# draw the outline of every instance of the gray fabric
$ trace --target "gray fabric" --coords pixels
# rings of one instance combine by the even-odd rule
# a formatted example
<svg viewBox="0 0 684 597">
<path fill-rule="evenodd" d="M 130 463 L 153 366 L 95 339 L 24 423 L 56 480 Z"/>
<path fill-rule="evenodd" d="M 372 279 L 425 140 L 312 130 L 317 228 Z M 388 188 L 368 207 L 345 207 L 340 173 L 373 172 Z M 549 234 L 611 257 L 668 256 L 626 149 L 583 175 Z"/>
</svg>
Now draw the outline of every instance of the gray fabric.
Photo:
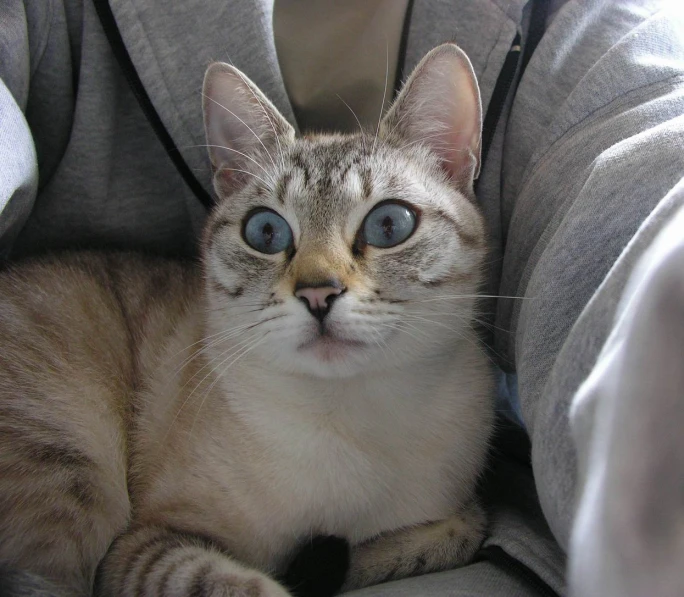
<svg viewBox="0 0 684 597">
<path fill-rule="evenodd" d="M 612 312 L 623 288 L 615 285 L 609 295 L 595 293 L 615 275 L 614 265 L 648 216 L 684 175 L 684 25 L 679 7 L 670 2 L 671 11 L 655 12 L 668 3 L 572 2 L 559 11 L 533 57 L 518 90 L 508 126 L 504 163 L 502 216 L 506 241 L 500 294 L 526 298 L 500 301 L 496 326 L 512 332 L 498 335 L 497 351 L 516 363 L 523 416 L 533 441 L 533 463 L 542 506 L 558 540 L 566 549 L 573 517 L 576 479 L 575 449 L 569 434 L 567 413 L 577 388 L 592 368 L 612 324 Z M 592 302 L 604 304 L 597 318 L 583 312 Z"/>
<path fill-rule="evenodd" d="M 682 353 L 681 312 L 665 298 L 679 289 L 665 284 L 684 269 L 680 250 L 658 250 L 662 242 L 678 248 L 683 242 L 674 215 L 682 202 L 682 192 L 672 190 L 684 175 L 684 29 L 678 0 L 573 0 L 553 3 L 552 19 L 498 128 L 478 189 L 493 244 L 490 291 L 523 299 L 498 299 L 494 347 L 504 367 L 517 370 L 523 419 L 532 439 L 535 481 L 545 517 L 562 550 L 569 550 L 571 594 L 604 596 L 684 594 L 676 563 L 684 557 L 681 535 L 668 535 L 668 528 L 681 528 L 682 503 L 670 481 L 658 483 L 651 473 L 669 454 L 684 454 L 684 447 L 668 443 L 681 427 L 676 401 L 682 394 L 668 356 Z M 1 0 L 0 15 L 0 249 L 18 255 L 63 246 L 104 245 L 190 253 L 205 214 L 166 155 L 126 85 L 89 0 Z M 204 67 L 212 59 L 230 60 L 257 82 L 289 120 L 293 117 L 279 70 L 272 30 L 272 4 L 267 0 L 111 0 L 112 8 L 132 59 L 154 105 L 182 155 L 205 188 L 209 189 L 209 166 L 204 149 L 199 94 Z M 407 72 L 434 44 L 456 40 L 471 56 L 487 106 L 511 41 L 530 13 L 523 0 L 423 0 L 415 3 L 407 47 Z M 525 564 L 562 593 L 564 560 L 531 502 L 512 510 L 494 495 L 492 539 Z M 485 562 L 461 570 L 367 590 L 365 595 L 450 595 L 467 594 L 534 594 L 531 589 Z M 616 369 L 606 339 L 621 334 L 622 366 Z M 602 516 L 612 501 L 620 502 L 615 519 Z M 573 528 L 576 497 L 580 496 L 580 523 Z M 637 583 L 635 561 L 640 561 L 645 586 Z M 516 492 L 527 495 L 510 476 L 502 475 Z M 673 459 L 674 475 L 682 475 L 681 462 Z M 631 462 L 643 492 L 633 485 Z M 574 435 L 570 435 L 569 411 L 574 412 Z M 653 421 L 653 427 L 639 428 L 638 421 Z M 577 453 L 581 455 L 582 475 L 578 477 Z"/>
<path fill-rule="evenodd" d="M 480 562 L 461 569 L 377 585 L 363 590 L 345 593 L 346 597 L 536 597 L 543 597 L 529 582 L 488 562 Z"/>
</svg>

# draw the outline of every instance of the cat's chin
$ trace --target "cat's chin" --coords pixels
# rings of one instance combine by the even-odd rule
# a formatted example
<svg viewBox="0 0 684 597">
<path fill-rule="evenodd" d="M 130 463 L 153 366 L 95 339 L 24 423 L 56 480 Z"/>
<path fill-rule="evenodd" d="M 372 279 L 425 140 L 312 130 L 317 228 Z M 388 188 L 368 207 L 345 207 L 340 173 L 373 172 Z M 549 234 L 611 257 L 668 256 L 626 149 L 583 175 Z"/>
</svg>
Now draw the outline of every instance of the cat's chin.
<svg viewBox="0 0 684 597">
<path fill-rule="evenodd" d="M 260 354 L 259 358 L 265 361 L 269 367 L 274 367 L 282 372 L 327 379 L 347 378 L 372 372 L 380 365 L 373 345 L 360 340 L 336 337 L 325 334 L 307 338 L 286 348 L 281 344 L 273 351 L 268 349 Z"/>
<path fill-rule="evenodd" d="M 333 337 L 329 335 L 322 335 L 305 342 L 298 347 L 296 352 L 300 366 L 310 375 L 327 378 L 349 377 L 361 373 L 367 369 L 368 347 L 366 342 Z"/>
<path fill-rule="evenodd" d="M 362 341 L 331 337 L 330 335 L 322 335 L 304 343 L 298 347 L 298 352 L 312 355 L 317 359 L 325 363 L 332 363 L 347 360 L 355 353 L 366 348 L 368 344 Z"/>
</svg>

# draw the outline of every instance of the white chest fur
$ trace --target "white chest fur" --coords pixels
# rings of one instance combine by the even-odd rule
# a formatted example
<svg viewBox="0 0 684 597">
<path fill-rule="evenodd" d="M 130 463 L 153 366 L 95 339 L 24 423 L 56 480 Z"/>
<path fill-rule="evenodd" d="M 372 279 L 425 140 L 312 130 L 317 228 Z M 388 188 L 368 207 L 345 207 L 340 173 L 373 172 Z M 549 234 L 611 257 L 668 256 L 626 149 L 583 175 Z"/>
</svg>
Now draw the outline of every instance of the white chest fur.
<svg viewBox="0 0 684 597">
<path fill-rule="evenodd" d="M 475 366 L 458 374 L 447 362 L 422 365 L 421 371 L 388 371 L 363 379 L 330 381 L 268 376 L 247 365 L 225 386 L 231 397 L 231 414 L 243 422 L 245 432 L 231 448 L 242 460 L 229 459 L 242 484 L 231 483 L 231 490 L 254 527 L 255 536 L 268 536 L 271 543 L 289 543 L 293 538 L 316 534 L 334 534 L 347 537 L 353 544 L 384 531 L 449 516 L 471 493 L 484 453 L 489 430 L 488 383 L 482 383 L 481 367 Z"/>
</svg>

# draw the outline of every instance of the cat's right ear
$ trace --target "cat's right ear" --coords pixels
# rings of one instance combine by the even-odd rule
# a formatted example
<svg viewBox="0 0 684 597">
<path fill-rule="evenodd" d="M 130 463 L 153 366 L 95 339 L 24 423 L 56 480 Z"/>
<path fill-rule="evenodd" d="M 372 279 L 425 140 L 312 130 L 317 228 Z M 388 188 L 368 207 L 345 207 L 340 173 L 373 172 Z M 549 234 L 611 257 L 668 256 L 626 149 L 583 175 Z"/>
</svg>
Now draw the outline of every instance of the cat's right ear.
<svg viewBox="0 0 684 597">
<path fill-rule="evenodd" d="M 294 138 L 295 132 L 293 128 L 259 89 L 248 77 L 231 65 L 217 62 L 210 65 L 206 72 L 203 87 L 203 109 L 205 130 L 210 160 L 216 173 L 215 182 L 218 193 L 227 193 L 252 174 L 264 178 L 264 170 L 276 163 L 282 144 Z"/>
<path fill-rule="evenodd" d="M 421 143 L 430 149 L 440 160 L 442 167 L 454 184 L 462 188 L 471 188 L 474 179 L 479 175 L 481 146 L 482 113 L 479 89 L 473 68 L 466 54 L 455 44 L 448 43 L 437 47 L 427 54 L 409 77 L 397 99 L 381 123 L 380 137 L 398 137 L 403 145 Z"/>
</svg>

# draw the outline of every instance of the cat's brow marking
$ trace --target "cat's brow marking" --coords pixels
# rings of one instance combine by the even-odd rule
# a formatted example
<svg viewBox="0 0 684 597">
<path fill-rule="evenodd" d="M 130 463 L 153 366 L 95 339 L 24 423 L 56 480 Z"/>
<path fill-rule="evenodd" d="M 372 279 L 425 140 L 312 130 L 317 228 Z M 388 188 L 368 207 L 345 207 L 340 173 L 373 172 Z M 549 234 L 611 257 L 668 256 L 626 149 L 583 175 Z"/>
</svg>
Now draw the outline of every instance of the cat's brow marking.
<svg viewBox="0 0 684 597">
<path fill-rule="evenodd" d="M 465 231 L 461 223 L 457 220 L 449 213 L 437 207 L 436 212 L 441 218 L 446 220 L 453 225 L 457 234 L 465 246 L 472 248 L 482 248 L 482 239 Z"/>
<path fill-rule="evenodd" d="M 287 172 L 280 178 L 277 184 L 276 189 L 276 197 L 279 203 L 283 205 L 285 204 L 285 197 L 287 190 L 292 178 L 292 172 Z"/>
<path fill-rule="evenodd" d="M 360 176 L 362 184 L 363 192 L 364 199 L 370 199 L 373 193 L 372 176 L 370 170 L 366 168 L 360 171 Z"/>
<path fill-rule="evenodd" d="M 296 153 L 292 155 L 291 159 L 293 167 L 301 170 L 304 178 L 304 186 L 307 187 L 309 186 L 311 177 L 310 172 L 307 165 L 303 159 L 300 153 Z"/>
<path fill-rule="evenodd" d="M 210 228 L 210 235 L 213 236 L 219 232 L 223 228 L 232 226 L 236 223 L 231 219 L 225 216 L 217 219 L 211 223 Z"/>
</svg>

